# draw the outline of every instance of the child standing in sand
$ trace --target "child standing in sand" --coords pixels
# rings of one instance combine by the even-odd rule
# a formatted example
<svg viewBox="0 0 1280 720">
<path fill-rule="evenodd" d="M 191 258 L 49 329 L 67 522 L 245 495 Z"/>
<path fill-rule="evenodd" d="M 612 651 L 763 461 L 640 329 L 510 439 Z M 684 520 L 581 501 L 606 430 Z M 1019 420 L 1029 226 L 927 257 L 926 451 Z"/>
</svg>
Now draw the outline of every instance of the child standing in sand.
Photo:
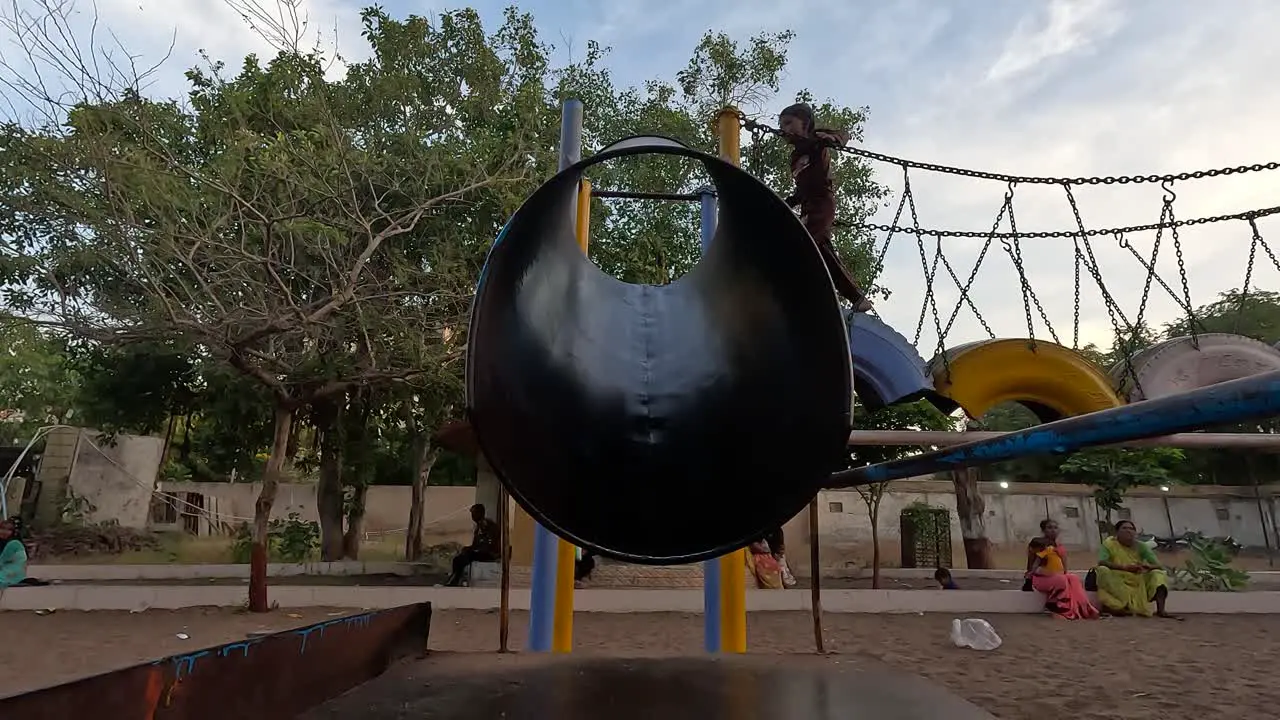
<svg viewBox="0 0 1280 720">
<path fill-rule="evenodd" d="M 846 132 L 816 128 L 813 109 L 807 104 L 799 103 L 783 109 L 779 117 L 779 127 L 784 137 L 793 147 L 790 160 L 791 174 L 796 183 L 796 190 L 787 200 L 788 206 L 799 207 L 802 221 L 817 245 L 838 293 L 851 303 L 855 312 L 868 312 L 873 306 L 851 275 L 841 262 L 832 244 L 836 207 L 834 185 L 830 171 L 830 146 L 846 144 L 849 138 Z"/>
</svg>

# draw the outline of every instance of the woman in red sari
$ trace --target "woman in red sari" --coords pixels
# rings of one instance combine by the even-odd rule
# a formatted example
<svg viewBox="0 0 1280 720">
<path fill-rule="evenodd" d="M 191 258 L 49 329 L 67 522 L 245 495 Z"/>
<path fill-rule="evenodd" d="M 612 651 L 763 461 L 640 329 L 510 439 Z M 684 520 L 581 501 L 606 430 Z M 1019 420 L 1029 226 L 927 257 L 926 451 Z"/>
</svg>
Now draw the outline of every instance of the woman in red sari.
<svg viewBox="0 0 1280 720">
<path fill-rule="evenodd" d="M 1046 596 L 1046 610 L 1066 619 L 1095 619 L 1100 614 L 1090 601 L 1081 578 L 1067 571 L 1065 549 L 1058 540 L 1058 527 L 1055 521 L 1047 519 L 1041 522 L 1042 536 L 1031 540 L 1028 550 L 1028 567 L 1027 576 L 1032 588 Z"/>
</svg>

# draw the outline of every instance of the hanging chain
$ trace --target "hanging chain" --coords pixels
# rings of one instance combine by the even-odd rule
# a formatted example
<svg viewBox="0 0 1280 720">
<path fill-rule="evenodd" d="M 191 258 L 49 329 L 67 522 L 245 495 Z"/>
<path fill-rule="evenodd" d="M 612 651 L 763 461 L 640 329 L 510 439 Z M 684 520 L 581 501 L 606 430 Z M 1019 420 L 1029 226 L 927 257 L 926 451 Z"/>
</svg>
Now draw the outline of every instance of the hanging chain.
<svg viewBox="0 0 1280 720">
<path fill-rule="evenodd" d="M 1233 331 L 1238 334 L 1246 305 L 1252 278 L 1256 255 L 1262 237 L 1255 221 L 1249 220 L 1252 236 L 1249 254 L 1241 292 L 1239 308 L 1235 319 Z"/>
<path fill-rule="evenodd" d="M 1157 229 L 1149 262 L 1142 262 L 1147 271 L 1142 294 L 1134 323 L 1135 328 L 1141 328 L 1144 322 L 1146 309 L 1147 309 L 1152 282 L 1157 276 L 1158 258 L 1163 238 L 1165 228 L 1163 226 Z M 1161 222 L 1165 217 L 1162 210 Z M 1125 240 L 1123 244 L 1129 244 Z"/>
<path fill-rule="evenodd" d="M 1117 234 L 1132 234 L 1166 228 L 1188 227 L 1235 220 L 1249 220 L 1280 214 L 1280 206 L 1236 213 L 1115 228 L 1091 229 L 1084 231 L 1083 237 L 1113 236 Z M 923 229 L 866 223 L 841 223 L 847 227 L 883 232 L 918 233 L 934 236 L 960 238 L 985 238 L 988 234 L 983 231 L 968 231 Z M 1034 231 L 1022 233 L 1019 237 L 1023 239 L 1065 239 L 1082 236 L 1078 230 L 1063 230 L 1059 231 Z M 1015 237 L 1010 233 L 998 233 L 993 237 L 1007 239 Z"/>
<path fill-rule="evenodd" d="M 1049 177 L 1023 176 L 975 170 L 932 163 L 918 162 L 831 142 L 832 147 L 840 151 L 868 159 L 911 168 L 968 177 L 986 179 L 1019 184 L 1079 185 L 1117 185 L 1166 183 L 1280 169 L 1280 161 L 1159 175 L 1133 175 L 1082 177 Z M 739 112 L 738 117 L 742 127 L 780 136 L 784 134 L 780 130 L 758 122 Z"/>
<path fill-rule="evenodd" d="M 938 345 L 938 352 L 944 355 L 944 364 L 949 374 L 949 361 L 946 359 L 941 337 L 941 323 L 938 311 L 934 286 L 938 264 L 942 255 L 942 244 L 940 238 L 936 242 L 935 256 L 931 267 L 926 267 L 926 301 L 917 324 L 913 345 L 918 344 L 923 329 L 924 317 L 926 310 L 931 310 L 936 330 L 939 336 Z M 918 228 L 918 214 L 914 199 L 914 193 L 907 195 L 907 203 L 913 225 Z M 916 234 L 917 246 L 923 265 L 927 264 L 922 235 Z M 907 171 L 904 167 L 904 189 L 910 189 L 910 179 Z"/>
<path fill-rule="evenodd" d="M 1280 271 L 1280 261 L 1265 239 L 1259 236 L 1259 243 L 1266 253 L 1278 271 Z"/>
<path fill-rule="evenodd" d="M 1025 316 L 1027 323 L 1030 348 L 1036 350 L 1036 340 L 1031 309 L 1033 304 L 1055 343 L 1062 344 L 1026 274 L 1019 241 L 1016 236 L 1017 228 L 1013 205 L 1014 183 L 1009 183 L 1005 196 L 1007 202 L 1010 228 L 1015 237 L 1012 241 L 1002 240 L 1005 251 L 1013 262 L 1018 274 L 1022 292 Z"/>
<path fill-rule="evenodd" d="M 1074 261 L 1074 282 L 1073 305 L 1073 321 L 1072 348 L 1078 350 L 1079 346 L 1080 316 L 1081 294 L 1081 261 L 1078 250 L 1078 240 L 1074 241 L 1077 249 Z"/>
<path fill-rule="evenodd" d="M 1029 293 L 1029 284 L 1021 261 L 1020 252 L 1015 254 L 1014 249 L 1008 240 L 1002 240 L 1002 245 L 1012 261 L 1017 271 L 1023 302 L 1025 316 L 1031 348 L 1035 350 L 1035 338 Z M 1017 244 L 1017 228 L 1013 205 L 1013 201 L 1015 185 L 1009 182 L 1004 197 L 1008 210 L 1010 231 L 1015 237 L 1013 242 Z"/>
<path fill-rule="evenodd" d="M 976 306 L 969 297 L 970 290 L 995 237 L 996 232 L 1005 214 L 1010 208 L 1010 199 L 1006 198 L 999 211 L 993 224 L 991 231 L 983 245 L 972 269 L 966 281 L 960 289 L 961 298 L 967 301 L 976 318 L 991 339 L 995 339 L 995 334 Z M 960 303 L 957 303 L 948 320 L 943 331 L 944 338 L 949 333 L 960 312 Z"/>
<path fill-rule="evenodd" d="M 1172 181 L 1161 183 L 1164 191 L 1161 219 L 1162 223 L 1167 218 L 1171 225 L 1171 233 L 1185 304 L 1188 314 L 1188 330 L 1191 336 L 1193 347 L 1199 350 L 1199 341 L 1195 314 L 1189 287 L 1183 252 L 1175 216 L 1174 206 L 1177 196 L 1172 187 Z"/>
<path fill-rule="evenodd" d="M 1153 275 L 1155 282 L 1160 285 L 1180 309 L 1187 310 L 1183 300 L 1162 277 L 1162 276 L 1155 272 L 1154 266 L 1149 264 L 1142 256 L 1122 234 L 1117 234 L 1116 239 L 1121 248 L 1126 249 L 1143 268 Z"/>
<path fill-rule="evenodd" d="M 907 168 L 903 167 L 904 179 L 904 189 L 897 208 L 895 212 L 892 224 L 896 226 L 900 219 L 909 197 L 910 193 L 910 186 Z M 894 236 L 894 232 L 887 233 L 883 243 L 877 255 L 874 266 L 877 278 L 883 272 L 884 266 L 884 260 L 890 247 L 890 243 Z"/>
<path fill-rule="evenodd" d="M 1125 373 L 1132 381 L 1137 389 L 1142 390 L 1129 352 L 1124 351 L 1123 338 L 1128 337 L 1122 330 L 1121 321 L 1129 328 L 1131 336 L 1132 329 L 1115 299 L 1106 287 L 1092 250 L 1088 232 L 1085 228 L 1079 208 L 1070 185 L 1064 183 L 1063 188 L 1078 230 L 1074 245 L 1074 249 L 1077 262 L 1083 263 L 1097 286 L 1101 295 L 1112 326 L 1115 341 L 1121 344 L 1121 353 L 1125 367 Z"/>
</svg>

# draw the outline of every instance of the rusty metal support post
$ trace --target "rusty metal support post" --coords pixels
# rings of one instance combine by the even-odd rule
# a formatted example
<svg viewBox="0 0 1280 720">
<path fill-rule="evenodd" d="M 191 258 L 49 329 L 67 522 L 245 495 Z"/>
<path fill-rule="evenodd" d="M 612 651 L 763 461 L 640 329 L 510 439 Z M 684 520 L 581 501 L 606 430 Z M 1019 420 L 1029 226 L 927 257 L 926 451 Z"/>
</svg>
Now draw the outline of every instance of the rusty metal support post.
<svg viewBox="0 0 1280 720">
<path fill-rule="evenodd" d="M 810 555 L 811 589 L 811 608 L 816 652 L 821 655 L 826 653 L 823 633 L 822 618 L 823 611 L 821 601 L 821 571 L 819 541 L 819 495 L 816 495 L 809 505 L 809 533 Z"/>
<path fill-rule="evenodd" d="M 510 570 L 511 558 L 509 498 L 505 485 L 499 485 L 499 519 L 501 530 L 500 600 L 499 617 L 499 653 L 505 653 L 509 651 L 510 607 Z"/>
</svg>

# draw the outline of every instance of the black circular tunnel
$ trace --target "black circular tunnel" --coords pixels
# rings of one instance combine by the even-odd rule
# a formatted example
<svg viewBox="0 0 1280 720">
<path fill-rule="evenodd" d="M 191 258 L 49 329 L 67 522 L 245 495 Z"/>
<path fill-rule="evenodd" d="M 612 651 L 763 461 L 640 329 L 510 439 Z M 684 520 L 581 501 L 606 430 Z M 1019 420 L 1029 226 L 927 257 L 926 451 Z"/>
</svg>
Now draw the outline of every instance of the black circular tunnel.
<svg viewBox="0 0 1280 720">
<path fill-rule="evenodd" d="M 606 556 L 649 564 L 676 564 L 711 558 L 742 546 L 800 512 L 832 470 L 842 466 L 852 403 L 851 363 L 845 326 L 828 273 L 810 236 L 784 202 L 763 184 L 736 166 L 665 138 L 640 137 L 623 140 L 557 174 L 538 189 L 511 218 L 489 254 L 478 285 L 471 318 L 467 366 L 467 410 L 481 449 L 507 489 L 525 510 L 558 535 Z M 579 250 L 574 232 L 577 187 L 587 167 L 614 158 L 647 153 L 676 155 L 700 160 L 716 185 L 719 220 L 711 247 L 689 274 L 666 286 L 625 284 L 603 272 Z"/>
</svg>

